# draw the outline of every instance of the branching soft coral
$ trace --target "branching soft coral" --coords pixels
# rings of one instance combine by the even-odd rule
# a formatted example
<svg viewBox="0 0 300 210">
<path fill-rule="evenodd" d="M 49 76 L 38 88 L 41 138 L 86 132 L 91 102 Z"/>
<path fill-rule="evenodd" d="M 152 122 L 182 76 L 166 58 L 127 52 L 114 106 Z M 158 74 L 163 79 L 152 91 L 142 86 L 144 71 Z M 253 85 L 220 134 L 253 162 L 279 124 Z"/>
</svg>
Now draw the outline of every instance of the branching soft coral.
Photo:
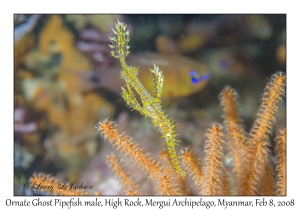
<svg viewBox="0 0 300 210">
<path fill-rule="evenodd" d="M 265 171 L 266 164 L 268 163 L 268 155 L 269 151 L 267 147 L 269 143 L 269 136 L 271 133 L 272 127 L 275 121 L 275 116 L 277 112 L 279 104 L 285 92 L 285 75 L 281 72 L 277 72 L 271 76 L 270 80 L 266 86 L 261 100 L 262 101 L 256 118 L 251 129 L 248 137 L 246 143 L 248 151 L 245 156 L 240 179 L 239 191 L 237 192 L 241 195 L 257 195 L 258 193 L 262 173 L 260 172 Z"/>
<path fill-rule="evenodd" d="M 201 186 L 200 188 L 202 177 L 203 177 L 202 168 L 201 162 L 197 155 L 193 152 L 193 150 L 186 148 L 186 149 L 181 151 L 182 155 L 181 157 L 182 163 L 184 167 L 188 171 L 189 175 L 190 176 L 191 176 L 195 184 L 199 191 L 201 190 Z"/>
<path fill-rule="evenodd" d="M 172 156 L 170 157 L 166 151 L 161 152 L 159 157 L 161 161 L 156 160 L 131 138 L 120 132 L 116 124 L 108 119 L 100 121 L 96 127 L 104 139 L 111 143 L 124 157 L 129 157 L 130 161 L 145 172 L 147 177 L 151 178 L 154 189 L 154 193 L 160 195 L 181 195 L 194 194 L 192 189 L 189 188 L 186 177 L 191 177 L 197 189 L 197 194 L 206 195 L 230 195 L 228 194 L 248 195 L 286 195 L 286 174 L 285 170 L 286 166 L 286 129 L 279 131 L 275 140 L 276 146 L 275 150 L 276 156 L 276 180 L 268 146 L 271 132 L 279 104 L 285 92 L 285 76 L 281 71 L 273 74 L 264 91 L 260 108 L 258 114 L 248 135 L 245 133 L 238 112 L 237 92 L 229 87 L 224 88 L 220 95 L 221 105 L 223 109 L 224 128 L 220 123 L 213 123 L 206 132 L 205 138 L 204 157 L 202 162 L 192 149 L 183 149 L 180 159 L 184 169 L 188 172 L 188 176 L 181 176 L 174 165 L 174 160 Z M 110 155 L 108 161 L 115 172 L 125 187 L 125 194 L 132 195 L 142 194 L 139 187 L 139 183 L 135 183 L 126 170 L 118 160 L 115 155 Z M 54 178 L 44 174 L 35 174 L 30 178 L 31 186 L 38 182 L 44 182 L 47 186 L 55 185 L 59 182 Z M 50 192 L 47 189 L 41 189 L 48 193 L 58 195 L 85 195 L 90 193 L 76 190 L 67 192 L 56 189 Z M 232 160 L 234 169 L 231 171 L 224 167 L 224 149 L 227 144 L 229 147 L 229 154 Z M 229 176 L 236 178 L 237 188 L 228 182 Z"/>
<path fill-rule="evenodd" d="M 280 195 L 285 196 L 286 194 L 286 129 L 283 129 L 279 131 L 275 140 L 276 147 L 275 150 L 277 161 L 276 159 L 277 186 L 276 184 L 277 191 L 277 195 Z"/>
<path fill-rule="evenodd" d="M 203 176 L 201 184 L 201 195 L 224 195 L 224 183 L 225 175 L 223 163 L 223 150 L 225 142 L 224 139 L 225 135 L 223 129 L 223 127 L 219 124 L 214 123 L 208 130 L 206 134 L 206 140 L 204 150 L 205 156 L 203 170 Z"/>
<path fill-rule="evenodd" d="M 160 164 L 152 158 L 151 158 L 149 154 L 146 154 L 144 150 L 136 143 L 133 140 L 133 139 L 124 134 L 119 132 L 115 123 L 107 119 L 101 122 L 97 125 L 98 127 L 98 131 L 100 131 L 103 137 L 113 145 L 117 148 L 116 149 L 123 153 L 125 157 L 128 156 L 130 157 L 130 160 L 140 167 L 145 173 L 149 174 L 149 177 L 154 180 L 158 178 L 160 171 Z"/>
<path fill-rule="evenodd" d="M 113 154 L 112 154 L 108 156 L 108 162 L 112 170 L 113 171 L 114 171 L 118 178 L 121 182 L 124 190 L 127 194 L 134 195 L 139 195 L 140 193 L 140 189 L 138 185 L 133 179 L 123 166 L 118 158 Z"/>
<path fill-rule="evenodd" d="M 238 99 L 238 93 L 233 89 L 227 86 L 222 91 L 219 97 L 220 99 L 221 105 L 223 109 L 223 116 L 224 121 L 223 122 L 226 132 L 228 139 L 227 143 L 229 148 L 230 155 L 233 160 L 233 172 L 235 173 L 236 179 L 238 179 L 241 171 L 242 164 L 242 157 L 246 154 L 247 150 L 245 143 L 245 138 L 246 134 L 241 123 L 242 121 L 240 117 L 238 112 L 239 108 Z"/>
</svg>

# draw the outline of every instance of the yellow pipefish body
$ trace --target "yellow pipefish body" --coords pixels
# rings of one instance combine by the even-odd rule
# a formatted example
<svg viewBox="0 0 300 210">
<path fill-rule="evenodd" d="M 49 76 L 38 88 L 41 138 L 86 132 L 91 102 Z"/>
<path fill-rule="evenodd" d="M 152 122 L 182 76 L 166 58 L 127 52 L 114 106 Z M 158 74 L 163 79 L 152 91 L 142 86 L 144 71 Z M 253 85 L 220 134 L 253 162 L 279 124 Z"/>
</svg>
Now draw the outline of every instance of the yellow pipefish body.
<svg viewBox="0 0 300 210">
<path fill-rule="evenodd" d="M 112 50 L 111 55 L 119 60 L 122 68 L 120 75 L 125 84 L 122 88 L 121 94 L 128 106 L 138 111 L 143 115 L 147 117 L 151 118 L 153 125 L 158 128 L 162 136 L 166 143 L 173 167 L 175 168 L 177 173 L 184 177 L 186 174 L 181 167 L 176 153 L 175 147 L 177 143 L 175 130 L 174 128 L 175 126 L 167 116 L 162 109 L 161 101 L 164 79 L 162 72 L 159 67 L 154 64 L 154 68 L 149 70 L 151 74 L 154 84 L 155 96 L 152 96 L 144 86 L 138 77 L 139 71 L 137 67 L 128 65 L 126 59 L 129 53 L 129 31 L 126 30 L 126 25 L 123 23 L 118 21 L 116 25 L 116 31 L 113 30 L 115 36 L 110 38 L 112 45 L 108 45 Z M 136 92 L 140 99 L 141 103 L 137 100 L 135 92 Z"/>
</svg>

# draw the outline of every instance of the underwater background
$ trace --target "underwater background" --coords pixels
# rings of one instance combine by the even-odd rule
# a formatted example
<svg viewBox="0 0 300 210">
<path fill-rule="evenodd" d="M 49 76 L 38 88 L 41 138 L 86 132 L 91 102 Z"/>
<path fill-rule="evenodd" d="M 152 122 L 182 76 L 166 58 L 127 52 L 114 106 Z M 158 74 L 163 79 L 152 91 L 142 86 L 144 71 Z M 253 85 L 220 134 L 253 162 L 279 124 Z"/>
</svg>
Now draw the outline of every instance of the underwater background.
<svg viewBox="0 0 300 210">
<path fill-rule="evenodd" d="M 14 14 L 14 195 L 34 195 L 32 189 L 23 187 L 34 172 L 45 172 L 65 181 L 82 183 L 92 186 L 103 195 L 123 194 L 120 184 L 108 166 L 106 156 L 115 151 L 113 147 L 101 138 L 94 127 L 99 121 L 108 118 L 116 121 L 120 129 L 130 136 L 152 155 L 158 159 L 160 151 L 166 147 L 158 132 L 149 119 L 145 119 L 139 113 L 128 108 L 120 94 L 123 83 L 119 78 L 121 68 L 116 60 L 110 54 L 109 37 L 113 35 L 112 29 L 118 20 L 126 23 L 130 34 L 130 53 L 128 61 L 131 65 L 138 66 L 140 70 L 139 77 L 145 87 L 151 91 L 153 86 L 149 69 L 155 64 L 159 66 L 165 77 L 162 97 L 163 109 L 175 123 L 179 141 L 178 150 L 190 146 L 201 158 L 205 131 L 212 122 L 221 122 L 222 110 L 219 99 L 220 92 L 227 85 L 235 89 L 240 95 L 240 115 L 248 132 L 257 113 L 264 87 L 271 75 L 278 71 L 286 72 L 286 15 L 273 14 L 233 15 L 163 14 L 131 15 L 94 15 L 90 14 L 46 15 Z M 125 157 L 124 162 L 142 186 L 146 194 L 151 192 L 151 183 L 145 181 L 145 174 L 129 163 Z M 286 103 L 284 97 L 276 117 L 275 131 L 286 126 Z M 230 170 L 231 159 L 225 152 L 225 166 Z M 272 153 L 274 144 L 270 144 L 270 148 Z"/>
</svg>

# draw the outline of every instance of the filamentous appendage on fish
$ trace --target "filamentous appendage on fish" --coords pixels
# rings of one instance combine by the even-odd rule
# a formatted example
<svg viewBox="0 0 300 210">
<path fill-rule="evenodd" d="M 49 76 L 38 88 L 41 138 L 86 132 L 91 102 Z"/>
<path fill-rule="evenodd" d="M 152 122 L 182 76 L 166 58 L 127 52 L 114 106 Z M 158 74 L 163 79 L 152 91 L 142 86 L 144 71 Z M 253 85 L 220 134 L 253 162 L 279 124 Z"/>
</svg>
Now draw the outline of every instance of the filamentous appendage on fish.
<svg viewBox="0 0 300 210">
<path fill-rule="evenodd" d="M 138 111 L 143 115 L 152 119 L 152 122 L 155 127 L 158 127 L 163 139 L 165 140 L 171 159 L 171 161 L 177 173 L 183 176 L 186 174 L 181 167 L 177 156 L 175 147 L 177 144 L 178 140 L 175 139 L 176 135 L 175 130 L 174 131 L 175 126 L 173 122 L 167 117 L 162 109 L 161 100 L 163 84 L 164 78 L 162 72 L 159 67 L 154 64 L 153 69 L 150 69 L 151 75 L 152 73 L 154 83 L 156 96 L 154 97 L 148 92 L 140 81 L 138 77 L 138 68 L 133 66 L 128 66 L 125 59 L 128 55 L 130 53 L 129 48 L 130 48 L 129 43 L 129 32 L 126 28 L 126 24 L 118 21 L 116 25 L 116 30 L 117 31 L 113 30 L 115 36 L 110 38 L 112 45 L 109 45 L 112 50 L 111 55 L 119 60 L 121 64 L 122 68 L 120 75 L 122 80 L 126 83 L 125 88 L 123 86 L 121 94 L 124 99 L 129 107 Z M 142 106 L 136 98 L 132 89 L 139 95 L 142 103 Z"/>
</svg>

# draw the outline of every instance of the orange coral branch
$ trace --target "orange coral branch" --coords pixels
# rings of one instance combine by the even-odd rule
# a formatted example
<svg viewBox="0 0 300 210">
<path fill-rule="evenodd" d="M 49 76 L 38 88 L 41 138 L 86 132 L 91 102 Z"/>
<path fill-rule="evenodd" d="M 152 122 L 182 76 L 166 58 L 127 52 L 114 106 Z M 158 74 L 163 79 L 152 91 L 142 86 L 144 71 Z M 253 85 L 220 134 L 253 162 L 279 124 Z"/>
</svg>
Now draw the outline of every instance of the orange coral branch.
<svg viewBox="0 0 300 210">
<path fill-rule="evenodd" d="M 260 195 L 266 195 L 270 196 L 272 195 L 276 195 L 275 192 L 275 186 L 274 173 L 271 161 L 268 157 L 264 169 L 263 174 L 261 180 L 260 191 Z"/>
<path fill-rule="evenodd" d="M 228 145 L 230 152 L 230 154 L 233 160 L 233 171 L 238 179 L 239 175 L 241 171 L 242 161 L 242 157 L 246 154 L 247 150 L 244 142 L 245 140 L 245 132 L 241 124 L 241 119 L 237 111 L 239 107 L 238 100 L 237 102 L 238 97 L 238 93 L 233 89 L 227 86 L 222 91 L 219 97 L 221 102 L 221 106 L 223 107 L 223 113 L 224 125 L 228 138 Z"/>
<path fill-rule="evenodd" d="M 178 193 L 181 195 L 190 195 L 190 191 L 189 191 L 187 183 L 186 176 L 181 176 L 176 173 L 176 171 L 172 165 L 172 161 L 168 153 L 168 151 L 164 150 L 162 150 L 159 156 L 160 158 L 166 165 L 167 170 L 161 169 L 164 171 L 168 171 L 170 172 L 169 175 L 170 176 L 174 177 L 174 185 L 178 186 Z"/>
<path fill-rule="evenodd" d="M 173 168 L 169 167 L 166 168 L 162 170 L 164 170 L 158 181 L 159 186 L 158 189 L 161 195 L 183 195 L 179 191 L 178 185 L 174 178 L 174 176 L 172 176 L 173 172 Z"/>
<path fill-rule="evenodd" d="M 126 192 L 129 192 L 127 193 L 138 195 L 140 190 L 138 185 L 127 172 L 124 167 L 121 163 L 119 159 L 113 154 L 112 154 L 108 156 L 108 163 L 109 163 L 111 168 L 115 173 L 121 182 Z"/>
<path fill-rule="evenodd" d="M 279 103 L 280 102 L 285 91 L 285 75 L 281 72 L 277 72 L 271 76 L 270 80 L 266 86 L 264 92 L 262 96 L 262 102 L 258 113 L 250 132 L 247 144 L 248 151 L 249 151 L 245 157 L 245 163 L 242 172 L 240 180 L 239 193 L 241 195 L 257 195 L 258 193 L 259 182 L 264 171 L 266 166 L 264 165 L 268 163 L 267 157 L 268 153 L 267 143 L 268 145 L 268 137 L 271 132 L 272 127 L 275 121 L 275 116 L 277 112 Z"/>
<path fill-rule="evenodd" d="M 104 138 L 117 148 L 116 149 L 125 154 L 125 156 L 130 156 L 130 160 L 136 164 L 146 173 L 150 175 L 148 176 L 154 180 L 158 178 L 160 173 L 160 167 L 159 163 L 152 158 L 151 158 L 149 154 L 145 154 L 145 151 L 141 149 L 141 148 L 138 144 L 134 142 L 132 138 L 129 137 L 122 133 L 122 135 L 119 131 L 116 124 L 110 120 L 106 119 L 98 124 L 98 131 L 100 131 Z"/>
<path fill-rule="evenodd" d="M 248 141 L 250 144 L 254 141 L 267 141 L 270 133 L 271 133 L 272 127 L 275 121 L 275 116 L 277 112 L 279 103 L 281 101 L 285 91 L 286 79 L 285 74 L 281 72 L 277 72 L 272 75 L 270 80 L 266 86 L 263 93 L 261 101 L 262 101 L 256 118 L 250 132 Z"/>
<path fill-rule="evenodd" d="M 224 115 L 223 113 L 224 123 L 226 125 L 234 124 L 238 124 L 242 121 L 239 115 L 238 110 L 239 109 L 238 98 L 239 97 L 237 92 L 233 89 L 228 86 L 226 86 L 221 92 L 219 96 L 219 99 L 223 108 Z"/>
<path fill-rule="evenodd" d="M 162 168 L 158 162 L 151 158 L 149 154 L 145 154 L 145 151 L 141 149 L 141 147 L 130 138 L 124 134 L 120 134 L 116 125 L 112 122 L 108 120 L 104 120 L 98 124 L 98 129 L 106 139 L 116 147 L 116 149 L 126 154 L 124 156 L 130 156 L 130 160 L 136 164 L 149 175 L 150 178 L 159 182 L 158 190 L 160 191 L 162 195 L 179 195 L 177 184 L 174 180 L 171 175 L 170 177 L 171 169 Z"/>
<path fill-rule="evenodd" d="M 200 193 L 201 189 L 201 186 L 200 188 L 202 177 L 202 170 L 200 158 L 190 149 L 186 148 L 186 149 L 181 151 L 182 154 L 181 157 L 184 168 L 188 171 L 194 182 Z"/>
<path fill-rule="evenodd" d="M 267 151 L 267 145 L 265 142 L 259 141 L 249 147 L 249 152 L 246 157 L 245 164 L 242 171 L 240 181 L 238 192 L 239 195 L 257 195 L 258 193 L 259 184 L 265 165 L 265 160 L 266 162 L 268 152 Z"/>
<path fill-rule="evenodd" d="M 205 155 L 203 172 L 203 176 L 201 184 L 201 195 L 221 195 L 222 192 L 224 192 L 224 179 L 225 173 L 223 165 L 223 156 L 224 136 L 223 129 L 220 124 L 214 123 L 211 127 L 206 134 L 206 140 L 204 150 Z"/>
<path fill-rule="evenodd" d="M 126 195 L 131 196 L 136 196 L 140 194 L 138 192 L 131 189 L 129 190 L 125 190 Z"/>
<path fill-rule="evenodd" d="M 275 148 L 275 152 L 277 160 L 276 162 L 277 182 L 277 195 L 281 195 L 285 196 L 286 194 L 286 129 L 284 129 L 279 131 L 275 140 L 276 144 Z"/>
</svg>

